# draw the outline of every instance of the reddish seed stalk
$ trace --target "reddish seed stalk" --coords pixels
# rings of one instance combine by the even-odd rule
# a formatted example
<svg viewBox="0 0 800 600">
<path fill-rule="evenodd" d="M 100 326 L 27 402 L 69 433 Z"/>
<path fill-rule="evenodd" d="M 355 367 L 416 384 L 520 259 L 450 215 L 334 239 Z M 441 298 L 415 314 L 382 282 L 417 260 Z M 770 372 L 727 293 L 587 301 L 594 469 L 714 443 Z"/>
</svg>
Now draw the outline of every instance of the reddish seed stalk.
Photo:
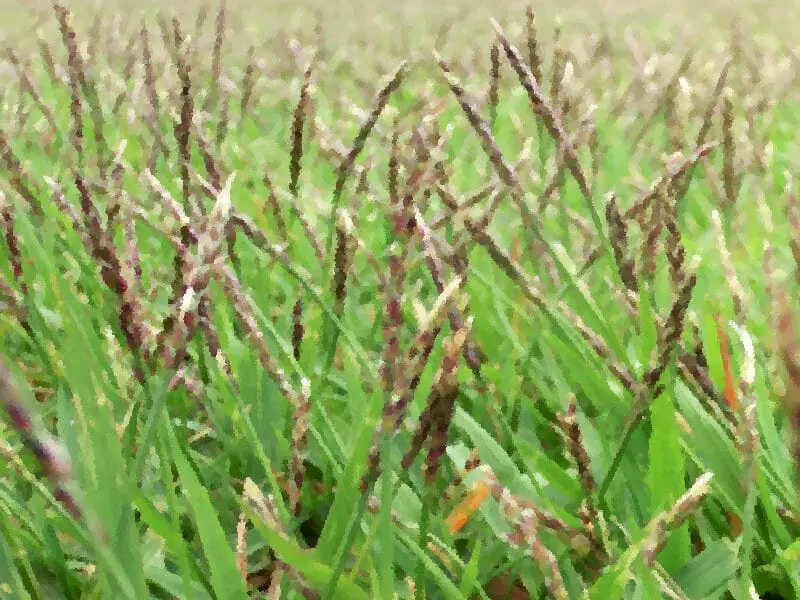
<svg viewBox="0 0 800 600">
<path fill-rule="evenodd" d="M 29 177 L 27 171 L 11 147 L 5 132 L 0 128 L 0 157 L 5 165 L 8 173 L 9 182 L 14 189 L 27 203 L 33 214 L 38 217 L 42 216 L 42 211 L 38 196 L 40 191 L 34 182 Z"/>
<path fill-rule="evenodd" d="M 118 298 L 120 321 L 125 338 L 131 351 L 138 354 L 143 344 L 140 301 L 133 292 L 122 266 L 113 239 L 102 222 L 85 180 L 75 172 L 74 177 L 75 184 L 80 194 L 82 215 L 78 214 L 61 195 L 60 191 L 53 182 L 54 191 L 61 204 L 69 207 L 67 213 L 73 218 L 73 225 L 99 268 L 104 283 Z M 145 375 L 137 370 L 136 375 L 140 378 Z"/>
<path fill-rule="evenodd" d="M 216 146 L 219 150 L 226 138 L 230 129 L 230 106 L 231 96 L 228 91 L 223 91 L 221 104 L 219 110 L 215 139 Z"/>
<path fill-rule="evenodd" d="M 331 204 L 331 216 L 330 221 L 332 222 L 350 172 L 357 158 L 362 151 L 370 134 L 374 128 L 379 117 L 383 112 L 391 96 L 399 87 L 405 75 L 407 62 L 403 61 L 385 83 L 374 98 L 371 110 L 367 115 L 354 139 L 350 149 L 339 165 L 336 182 L 333 193 L 333 200 Z M 326 256 L 331 256 L 333 252 L 334 235 L 331 235 L 326 252 Z"/>
<path fill-rule="evenodd" d="M 420 331 L 406 353 L 405 362 L 397 368 L 394 382 L 389 401 L 384 406 L 382 422 L 374 437 L 372 450 L 369 457 L 366 471 L 361 481 L 361 491 L 366 494 L 379 476 L 380 453 L 377 443 L 381 435 L 395 436 L 421 379 L 423 369 L 432 351 L 441 330 L 440 321 L 452 302 L 452 288 L 440 295 L 433 311 L 428 316 L 425 327 Z"/>
<path fill-rule="evenodd" d="M 243 91 L 240 102 L 240 112 L 243 119 L 248 113 L 249 106 L 252 98 L 255 85 L 256 75 L 256 66 L 254 60 L 254 46 L 251 45 L 248 49 L 246 66 L 243 73 L 241 88 Z"/>
<path fill-rule="evenodd" d="M 451 91 L 459 103 L 468 121 L 480 140 L 482 148 L 497 172 L 501 181 L 509 188 L 510 193 L 521 213 L 528 246 L 540 256 L 546 252 L 539 234 L 540 221 L 537 215 L 533 213 L 527 203 L 527 198 L 514 167 L 506 160 L 491 132 L 489 125 L 483 118 L 467 96 L 466 91 L 451 70 L 449 66 L 438 53 L 434 53 L 435 57 Z"/>
<path fill-rule="evenodd" d="M 287 238 L 287 227 L 285 219 L 271 179 L 268 172 L 265 171 L 262 178 L 262 183 L 267 191 L 266 206 L 269 207 L 275 219 L 281 239 L 286 240 Z"/>
<path fill-rule="evenodd" d="M 156 86 L 157 81 L 153 64 L 153 60 L 149 37 L 149 33 L 146 24 L 142 21 L 140 36 L 142 48 L 142 53 L 144 68 L 144 85 L 152 112 L 150 117 L 153 121 L 160 113 L 160 102 Z"/>
<path fill-rule="evenodd" d="M 96 149 L 96 159 L 101 179 L 105 178 L 108 161 L 108 149 L 103 131 L 105 126 L 103 111 L 96 88 L 87 75 L 86 63 L 78 45 L 76 34 L 70 23 L 71 13 L 57 2 L 52 2 L 58 21 L 63 43 L 68 53 L 67 70 L 69 78 L 72 97 L 72 115 L 74 123 L 73 142 L 78 153 L 79 163 L 79 168 L 83 167 L 83 134 L 82 103 L 80 97 L 81 90 L 90 108 L 90 113 L 93 124 L 94 138 Z"/>
<path fill-rule="evenodd" d="M 134 75 L 134 70 L 136 66 L 138 58 L 134 51 L 139 37 L 139 32 L 134 32 L 131 36 L 122 54 L 127 57 L 126 62 L 122 71 L 122 76 L 123 80 L 127 81 L 132 79 Z M 111 114 L 112 118 L 119 118 L 119 113 L 125 101 L 128 97 L 128 90 L 122 90 L 118 95 L 113 104 Z"/>
<path fill-rule="evenodd" d="M 735 166 L 736 154 L 736 149 L 733 130 L 734 126 L 733 106 L 730 93 L 723 93 L 722 104 L 722 118 L 723 140 L 722 146 L 723 154 L 723 170 L 722 174 L 725 197 L 729 207 L 734 205 L 737 199 L 739 184 Z"/>
<path fill-rule="evenodd" d="M 191 68 L 186 59 L 188 50 L 184 48 L 178 20 L 174 18 L 173 25 L 175 32 L 175 52 L 177 59 L 177 65 L 178 75 L 181 82 L 180 103 L 180 120 L 175 129 L 175 136 L 179 149 L 180 165 L 183 199 L 185 203 L 189 203 L 190 191 L 189 171 L 191 158 L 189 142 L 194 112 L 194 103 L 192 95 Z"/>
<path fill-rule="evenodd" d="M 591 494 L 595 487 L 595 481 L 590 470 L 590 462 L 588 454 L 583 443 L 582 436 L 577 417 L 577 402 L 574 394 L 570 394 L 567 413 L 562 417 L 561 422 L 567 443 L 567 447 L 570 455 L 577 465 L 579 478 L 586 493 Z"/>
<path fill-rule="evenodd" d="M 0 358 L 0 404 L 5 410 L 11 424 L 23 440 L 24 444 L 35 457 L 44 475 L 54 488 L 56 498 L 68 512 L 77 520 L 83 518 L 83 511 L 77 499 L 67 488 L 72 479 L 72 468 L 68 456 L 58 442 L 45 431 L 42 426 L 36 423 L 25 401 L 20 394 L 5 361 Z"/>
<path fill-rule="evenodd" d="M 641 119 L 637 133 L 632 136 L 632 146 L 637 147 L 650 128 L 654 120 L 663 106 L 664 106 L 665 98 L 675 86 L 679 84 L 680 78 L 686 74 L 695 58 L 695 49 L 690 49 L 684 56 L 679 66 L 668 81 L 664 85 L 655 97 L 650 102 L 652 108 L 646 118 Z"/>
<path fill-rule="evenodd" d="M 408 470 L 425 443 L 427 442 L 429 450 L 423 469 L 426 482 L 431 485 L 435 480 L 441 458 L 446 450 L 449 429 L 459 391 L 459 387 L 456 371 L 460 354 L 470 326 L 469 321 L 464 328 L 457 331 L 444 342 L 444 356 L 435 376 L 433 387 L 408 450 L 401 462 L 401 469 Z"/>
<path fill-rule="evenodd" d="M 500 60 L 499 47 L 497 43 L 493 43 L 490 52 L 490 85 L 488 93 L 489 115 L 489 123 L 490 129 L 494 129 L 498 112 L 499 96 L 500 74 Z"/>
<path fill-rule="evenodd" d="M 221 58 L 225 32 L 226 22 L 226 0 L 220 0 L 216 21 L 215 36 L 212 54 L 212 64 L 211 68 L 212 82 L 212 89 L 208 100 L 213 104 L 205 110 L 210 110 L 216 101 L 219 90 L 220 80 L 222 69 L 222 62 Z"/>
<path fill-rule="evenodd" d="M 50 80 L 53 84 L 60 84 L 61 82 L 56 70 L 56 64 L 49 45 L 45 39 L 40 34 L 37 37 L 37 44 L 41 58 Z"/>
<path fill-rule="evenodd" d="M 528 65 L 535 80 L 541 84 L 542 80 L 542 73 L 541 68 L 542 62 L 540 56 L 535 23 L 535 15 L 532 5 L 526 6 L 526 38 L 528 54 Z"/>
<path fill-rule="evenodd" d="M 19 240 L 14 229 L 14 221 L 12 208 L 8 204 L 4 194 L 0 190 L 0 223 L 2 227 L 9 258 L 12 273 L 20 288 L 23 295 L 27 295 L 27 286 L 23 278 L 23 270 L 22 261 L 19 244 Z"/>
<path fill-rule="evenodd" d="M 562 117 L 546 97 L 519 52 L 508 40 L 497 22 L 493 21 L 499 39 L 512 67 L 517 74 L 523 87 L 527 93 L 535 111 L 542 120 L 550 135 L 557 143 L 564 153 L 566 165 L 578 185 L 581 192 L 585 199 L 591 200 L 591 193 L 587 179 L 582 170 L 574 147 L 569 136 L 564 128 Z"/>
<path fill-rule="evenodd" d="M 439 294 L 444 293 L 443 266 L 441 260 L 431 238 L 432 233 L 425 223 L 421 213 L 416 208 L 415 213 L 415 220 L 426 255 L 428 266 Z M 476 378 L 481 379 L 481 352 L 473 338 L 468 335 L 463 344 L 463 353 L 466 361 Z M 458 308 L 452 307 L 448 312 L 451 328 L 455 331 L 464 328 L 464 319 Z"/>
<path fill-rule="evenodd" d="M 336 252 L 334 258 L 333 293 L 334 301 L 333 309 L 338 319 L 341 318 L 344 310 L 344 304 L 347 290 L 346 286 L 348 273 L 352 259 L 353 252 L 351 236 L 349 234 L 352 227 L 349 216 L 345 211 L 341 211 L 337 224 L 337 235 Z"/>
<path fill-rule="evenodd" d="M 299 183 L 301 171 L 301 164 L 303 152 L 303 134 L 307 111 L 309 103 L 309 96 L 311 84 L 311 78 L 314 61 L 313 58 L 305 72 L 303 83 L 301 87 L 299 99 L 294 114 L 292 124 L 292 145 L 290 155 L 290 178 L 289 191 L 292 196 L 297 197 L 299 189 Z"/>
<path fill-rule="evenodd" d="M 686 176 L 689 172 L 700 160 L 708 155 L 717 146 L 716 142 L 700 146 L 689 156 L 681 161 L 677 165 L 668 167 L 667 172 L 652 182 L 647 191 L 640 195 L 634 203 L 621 216 L 626 220 L 639 220 L 644 216 L 661 193 L 664 187 L 672 187 L 675 182 Z M 583 275 L 599 259 L 603 252 L 603 246 L 596 246 L 588 255 L 578 274 Z"/>
<path fill-rule="evenodd" d="M 667 231 L 666 247 L 667 259 L 669 263 L 671 280 L 674 288 L 679 289 L 683 284 L 685 280 L 684 261 L 685 263 L 685 249 L 678 226 L 675 206 L 673 206 L 665 218 L 665 227 Z"/>
<path fill-rule="evenodd" d="M 292 344 L 293 356 L 296 361 L 299 361 L 301 357 L 301 348 L 304 335 L 303 316 L 303 308 L 302 295 L 299 293 L 297 299 L 293 307 L 292 316 L 292 335 L 291 340 Z"/>
<path fill-rule="evenodd" d="M 653 204 L 651 208 L 649 221 L 645 221 L 646 215 L 641 216 L 640 226 L 646 236 L 641 248 L 640 275 L 645 282 L 652 284 L 655 276 L 658 258 L 661 253 L 662 242 L 661 237 L 667 217 L 667 209 L 666 205 L 669 201 L 669 192 L 666 185 L 659 187 L 658 197 L 660 201 Z"/>
<path fill-rule="evenodd" d="M 6 55 L 20 81 L 22 89 L 28 94 L 42 113 L 50 126 L 51 133 L 59 135 L 59 128 L 55 121 L 53 114 L 49 107 L 46 105 L 38 88 L 30 78 L 28 74 L 20 63 L 19 59 L 13 48 L 8 47 L 6 51 Z"/>
<path fill-rule="evenodd" d="M 726 84 L 731 64 L 731 60 L 727 60 L 720 73 L 703 116 L 703 120 L 695 141 L 695 147 L 700 147 L 706 143 L 707 137 L 713 126 L 713 117 Z M 687 171 L 685 175 L 678 179 L 674 184 L 675 194 L 677 203 L 681 202 L 687 192 L 692 180 L 693 175 L 697 164 L 693 164 Z"/>
<path fill-rule="evenodd" d="M 98 12 L 93 20 L 88 33 L 87 60 L 96 63 L 98 58 L 98 49 L 101 37 L 101 33 L 103 24 L 103 14 Z"/>
<path fill-rule="evenodd" d="M 628 233 L 627 226 L 619 211 L 616 201 L 616 197 L 613 193 L 609 198 L 606 207 L 606 218 L 609 228 L 609 237 L 620 277 L 626 288 L 634 292 L 638 292 L 638 282 L 636 276 L 636 268 L 634 258 L 629 258 L 628 251 Z"/>
</svg>

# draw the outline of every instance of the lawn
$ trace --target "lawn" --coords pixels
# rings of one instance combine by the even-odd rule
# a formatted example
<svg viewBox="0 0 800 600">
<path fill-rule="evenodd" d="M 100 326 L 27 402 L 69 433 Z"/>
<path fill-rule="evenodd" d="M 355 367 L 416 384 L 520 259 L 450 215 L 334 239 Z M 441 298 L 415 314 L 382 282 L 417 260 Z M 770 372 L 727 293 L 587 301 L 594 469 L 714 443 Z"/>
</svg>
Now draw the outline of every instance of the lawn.
<svg viewBox="0 0 800 600">
<path fill-rule="evenodd" d="M 232 0 L 226 5 L 130 8 L 89 2 L 5 4 L 0 98 L 0 597 L 18 599 L 448 598 L 753 600 L 800 597 L 800 478 L 800 352 L 796 300 L 800 278 L 800 206 L 796 194 L 800 56 L 790 43 L 792 26 L 774 7 L 752 3 L 740 16 L 721 6 L 618 4 L 541 7 L 512 4 L 278 4 L 261 7 Z"/>
</svg>

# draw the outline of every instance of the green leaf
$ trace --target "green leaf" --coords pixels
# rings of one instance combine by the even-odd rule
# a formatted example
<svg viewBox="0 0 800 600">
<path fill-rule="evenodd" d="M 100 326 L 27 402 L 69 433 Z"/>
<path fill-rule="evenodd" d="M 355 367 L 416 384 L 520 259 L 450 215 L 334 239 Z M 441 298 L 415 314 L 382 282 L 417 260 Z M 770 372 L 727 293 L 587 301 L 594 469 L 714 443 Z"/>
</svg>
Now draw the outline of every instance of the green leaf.
<svg viewBox="0 0 800 600">
<path fill-rule="evenodd" d="M 337 484 L 337 490 L 331 509 L 327 518 L 318 542 L 317 550 L 320 560 L 327 563 L 333 560 L 342 541 L 351 519 L 355 517 L 353 512 L 361 495 L 360 490 L 360 477 L 369 454 L 376 426 L 382 403 L 382 394 L 379 390 L 373 394 L 359 431 L 355 437 L 355 443 L 343 477 Z"/>
<path fill-rule="evenodd" d="M 531 482 L 522 476 L 511 458 L 490 434 L 469 414 L 460 407 L 457 406 L 453 420 L 453 424 L 464 432 L 470 437 L 482 460 L 492 468 L 499 481 L 510 489 L 513 493 L 522 495 L 527 498 L 533 498 L 537 495 Z"/>
<path fill-rule="evenodd" d="M 114 377 L 100 333 L 94 325 L 89 309 L 78 301 L 76 292 L 54 262 L 54 255 L 44 249 L 37 231 L 23 212 L 16 217 L 26 252 L 30 254 L 34 269 L 28 270 L 30 285 L 34 285 L 33 274 L 53 284 L 50 291 L 55 295 L 56 302 L 68 315 L 58 341 L 59 357 L 63 364 L 64 377 L 69 385 L 75 405 L 76 419 L 76 440 L 81 454 L 71 457 L 76 464 L 85 502 L 89 510 L 97 515 L 109 538 L 108 545 L 115 556 L 126 565 L 126 573 L 138 596 L 146 595 L 147 591 L 138 545 L 139 541 L 131 508 L 125 494 L 128 481 L 122 446 L 116 430 L 116 412 L 121 412 L 118 391 L 113 384 Z M 106 572 L 101 572 L 101 576 L 109 594 L 122 594 L 121 582 Z"/>
<path fill-rule="evenodd" d="M 285 537 L 265 523 L 261 516 L 247 503 L 243 501 L 242 506 L 259 532 L 264 536 L 280 560 L 304 575 L 317 591 L 327 589 L 335 571 L 317 560 L 316 552 L 311 550 L 304 550 L 294 541 Z M 360 587 L 345 578 L 340 578 L 333 598 L 345 600 L 367 600 L 368 596 Z"/>
<path fill-rule="evenodd" d="M 439 586 L 439 590 L 446 598 L 454 600 L 466 600 L 467 596 L 460 591 L 459 589 L 440 567 L 420 548 L 416 540 L 403 531 L 398 531 L 398 536 L 409 551 L 416 555 L 418 559 L 424 566 L 426 570 L 434 579 Z"/>
<path fill-rule="evenodd" d="M 76 597 L 73 590 L 73 583 L 65 560 L 66 552 L 62 547 L 56 535 L 56 532 L 51 521 L 46 521 L 43 527 L 43 535 L 46 543 L 47 557 L 50 567 L 54 572 L 61 593 L 70 600 Z"/>
<path fill-rule="evenodd" d="M 377 540 L 378 546 L 374 561 L 378 576 L 382 597 L 388 597 L 393 596 L 395 575 L 394 570 L 395 565 L 394 556 L 395 543 L 394 526 L 392 519 L 392 508 L 394 496 L 393 471 L 391 460 L 391 442 L 388 435 L 384 435 L 381 445 L 382 449 L 381 463 L 382 471 L 380 482 L 380 491 L 381 507 L 377 517 L 378 523 Z"/>
<path fill-rule="evenodd" d="M 730 510 L 736 510 L 744 504 L 744 492 L 740 484 L 739 457 L 734 445 L 721 424 L 705 409 L 697 398 L 685 384 L 677 380 L 674 386 L 674 402 L 689 425 L 692 433 L 684 445 L 684 451 L 690 450 L 698 458 L 704 469 L 714 473 L 715 491 L 721 495 Z"/>
<path fill-rule="evenodd" d="M 165 570 L 164 568 L 149 563 L 145 565 L 145 575 L 150 582 L 156 585 L 173 596 L 180 598 L 185 592 L 182 581 L 180 576 Z M 191 589 L 194 600 L 213 600 L 203 587 L 199 584 L 195 583 Z"/>
<path fill-rule="evenodd" d="M 476 542 L 471 555 L 470 560 L 463 571 L 459 588 L 459 592 L 466 597 L 473 589 L 477 581 L 481 555 L 482 545 L 482 540 L 479 538 Z"/>
<path fill-rule="evenodd" d="M 171 427 L 167 427 L 167 432 L 172 450 L 174 463 L 179 473 L 181 484 L 194 514 L 194 519 L 209 567 L 211 583 L 218 600 L 240 600 L 246 597 L 245 587 L 236 565 L 235 555 L 222 527 L 208 493 L 199 480 L 177 440 Z"/>
<path fill-rule="evenodd" d="M 708 545 L 702 552 L 673 574 L 673 578 L 683 590 L 687 596 L 693 600 L 704 600 L 716 591 L 725 587 L 729 581 L 735 577 L 739 567 L 736 551 L 726 541 L 719 541 Z"/>
<path fill-rule="evenodd" d="M 651 514 L 654 515 L 672 505 L 685 491 L 685 471 L 681 446 L 681 433 L 678 425 L 672 397 L 672 386 L 668 385 L 664 391 L 653 403 L 651 409 L 651 424 L 652 430 L 649 447 L 649 468 L 647 476 L 647 483 L 651 499 L 650 506 Z M 659 555 L 659 561 L 670 573 L 686 564 L 691 557 L 691 553 L 688 524 L 684 524 L 671 533 L 665 547 Z"/>
<path fill-rule="evenodd" d="M 9 528 L 4 514 L 0 511 L 0 593 L 2 597 L 11 598 L 18 598 L 21 600 L 30 600 L 30 596 L 24 586 L 22 579 L 18 570 L 10 547 L 8 541 Z M 6 595 L 10 592 L 13 593 L 13 596 Z"/>
</svg>

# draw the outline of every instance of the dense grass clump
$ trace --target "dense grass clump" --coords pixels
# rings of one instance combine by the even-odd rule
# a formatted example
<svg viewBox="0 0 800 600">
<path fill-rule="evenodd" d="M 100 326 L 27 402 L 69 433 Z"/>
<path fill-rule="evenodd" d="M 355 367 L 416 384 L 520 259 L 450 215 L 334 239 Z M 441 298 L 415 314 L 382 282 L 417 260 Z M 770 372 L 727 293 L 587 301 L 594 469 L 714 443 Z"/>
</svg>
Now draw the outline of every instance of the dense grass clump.
<svg viewBox="0 0 800 600">
<path fill-rule="evenodd" d="M 735 24 L 686 43 L 653 30 L 571 30 L 567 21 L 550 26 L 531 8 L 502 23 L 492 19 L 470 47 L 451 42 L 465 31 L 442 28 L 431 38 L 393 43 L 391 18 L 372 52 L 330 41 L 336 22 L 306 21 L 287 34 L 260 39 L 226 2 L 193 16 L 162 11 L 139 17 L 80 13 L 55 2 L 28 33 L 5 42 L 0 129 L 0 405 L 0 596 L 11 598 L 454 598 L 728 599 L 800 598 L 800 510 L 796 464 L 800 457 L 800 361 L 794 307 L 800 277 L 800 209 L 794 191 L 798 56 L 792 49 Z"/>
</svg>

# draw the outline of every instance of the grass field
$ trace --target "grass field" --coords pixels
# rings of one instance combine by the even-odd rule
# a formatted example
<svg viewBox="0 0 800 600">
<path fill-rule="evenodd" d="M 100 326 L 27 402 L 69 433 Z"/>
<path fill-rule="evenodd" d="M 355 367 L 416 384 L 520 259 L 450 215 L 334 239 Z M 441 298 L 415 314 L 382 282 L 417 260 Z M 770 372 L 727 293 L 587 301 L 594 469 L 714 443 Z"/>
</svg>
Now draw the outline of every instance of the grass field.
<svg viewBox="0 0 800 600">
<path fill-rule="evenodd" d="M 723 5 L 659 7 L 632 3 L 554 8 L 515 5 L 412 3 L 364 8 L 355 3 L 256 6 L 232 1 L 203 9 L 196 1 L 175 12 L 88 4 L 6 3 L 0 84 L 0 457 L 0 597 L 16 599 L 477 598 L 741 600 L 800 598 L 800 502 L 796 462 L 800 457 L 800 348 L 795 324 L 800 267 L 800 207 L 796 195 L 800 55 L 791 44 L 792 24 L 772 5 L 751 3 L 739 16 Z"/>
</svg>

